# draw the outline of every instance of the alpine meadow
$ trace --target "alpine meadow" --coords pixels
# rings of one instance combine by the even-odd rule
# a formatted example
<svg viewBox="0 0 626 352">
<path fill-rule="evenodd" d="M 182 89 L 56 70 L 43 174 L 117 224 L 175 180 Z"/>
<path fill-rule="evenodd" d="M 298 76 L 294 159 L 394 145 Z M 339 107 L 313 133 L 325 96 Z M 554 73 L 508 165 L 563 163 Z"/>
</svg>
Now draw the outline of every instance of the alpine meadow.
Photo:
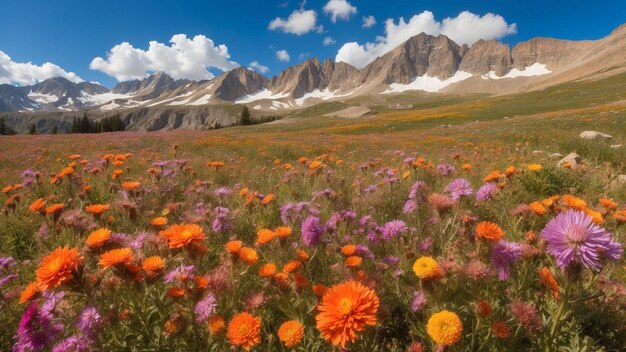
<svg viewBox="0 0 626 352">
<path fill-rule="evenodd" d="M 6 23 L 0 29 L 0 351 L 28 352 L 155 351 L 295 351 L 458 352 L 492 351 L 605 352 L 626 350 L 626 25 L 626 4 L 608 0 L 605 8 L 575 3 L 567 13 L 535 0 L 523 5 L 542 7 L 542 13 L 507 4 L 480 5 L 390 0 L 387 9 L 359 0 L 321 0 L 301 2 L 197 1 L 121 4 L 110 7 L 70 0 L 63 5 L 41 0 L 35 17 L 40 28 L 18 29 L 35 5 L 10 2 L 0 5 Z M 84 27 L 82 32 L 61 23 L 71 20 Z M 77 14 L 98 13 L 101 18 L 89 20 Z M 549 22 L 560 21 L 558 32 Z"/>
</svg>

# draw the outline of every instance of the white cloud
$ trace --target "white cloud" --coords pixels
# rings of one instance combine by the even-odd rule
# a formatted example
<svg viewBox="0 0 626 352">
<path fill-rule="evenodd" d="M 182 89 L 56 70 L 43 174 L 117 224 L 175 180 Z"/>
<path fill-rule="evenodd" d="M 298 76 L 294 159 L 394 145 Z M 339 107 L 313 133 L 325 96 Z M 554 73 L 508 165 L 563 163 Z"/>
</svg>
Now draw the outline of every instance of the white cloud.
<svg viewBox="0 0 626 352">
<path fill-rule="evenodd" d="M 307 10 L 302 9 L 298 10 L 294 10 L 286 20 L 278 17 L 271 21 L 268 27 L 271 30 L 281 30 L 287 33 L 298 35 L 302 35 L 314 30 L 319 30 L 320 28 L 316 27 L 317 13 L 313 10 Z"/>
<path fill-rule="evenodd" d="M 249 68 L 260 73 L 264 73 L 262 74 L 269 72 L 269 68 L 267 66 L 261 65 L 258 61 L 254 61 L 249 64 Z"/>
<path fill-rule="evenodd" d="M 216 46 L 212 40 L 203 35 L 197 35 L 190 40 L 186 34 L 175 34 L 170 40 L 171 45 L 160 43 L 156 41 L 150 41 L 148 50 L 135 48 L 127 42 L 123 42 L 113 47 L 107 54 L 106 60 L 100 57 L 94 58 L 90 65 L 91 69 L 101 71 L 121 81 L 144 78 L 152 72 L 163 72 L 176 79 L 206 80 L 215 77 L 207 68 L 214 68 L 224 71 L 230 70 L 240 66 L 236 62 L 231 61 L 227 46 L 223 44 Z"/>
<path fill-rule="evenodd" d="M 336 40 L 329 36 L 328 36 L 323 39 L 323 45 L 326 46 L 332 45 L 336 43 Z"/>
<path fill-rule="evenodd" d="M 330 0 L 323 8 L 324 12 L 331 15 L 331 20 L 334 24 L 338 19 L 348 20 L 351 15 L 357 13 L 357 8 L 353 6 L 346 0 Z"/>
<path fill-rule="evenodd" d="M 377 21 L 374 16 L 370 15 L 368 16 L 363 16 L 362 21 L 362 27 L 365 28 L 370 28 L 377 24 Z"/>
<path fill-rule="evenodd" d="M 68 72 L 57 65 L 49 62 L 46 62 L 41 65 L 37 65 L 30 62 L 23 63 L 15 62 L 8 55 L 2 51 L 0 51 L 0 84 L 31 85 L 44 80 L 55 77 L 63 77 L 73 82 L 78 83 L 84 81 L 79 76 L 72 72 Z"/>
<path fill-rule="evenodd" d="M 445 35 L 460 45 L 465 44 L 471 45 L 480 39 L 488 40 L 500 38 L 517 32 L 516 24 L 508 24 L 502 16 L 488 13 L 482 17 L 467 11 L 461 12 L 458 16 L 453 18 L 449 17 L 440 22 L 435 20 L 433 13 L 428 10 L 414 16 L 407 22 L 401 17 L 396 25 L 394 19 L 387 19 L 385 23 L 385 36 L 376 37 L 376 42 L 369 42 L 361 45 L 356 42 L 350 42 L 343 45 L 339 50 L 335 60 L 350 63 L 359 69 L 393 49 L 413 36 L 423 32 L 432 35 Z"/>
<path fill-rule="evenodd" d="M 290 60 L 290 56 L 289 53 L 285 50 L 280 50 L 276 51 L 276 56 L 279 61 L 283 62 L 287 62 Z"/>
</svg>

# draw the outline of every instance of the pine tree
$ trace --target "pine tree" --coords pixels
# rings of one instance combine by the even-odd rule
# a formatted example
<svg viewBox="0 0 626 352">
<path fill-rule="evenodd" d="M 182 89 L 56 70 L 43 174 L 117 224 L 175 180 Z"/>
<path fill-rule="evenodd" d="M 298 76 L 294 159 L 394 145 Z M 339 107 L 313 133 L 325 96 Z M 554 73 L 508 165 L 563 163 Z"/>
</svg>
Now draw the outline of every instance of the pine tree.
<svg viewBox="0 0 626 352">
<path fill-rule="evenodd" d="M 34 124 L 30 124 L 29 129 L 29 134 L 33 135 L 37 133 L 36 129 L 36 125 Z"/>
<path fill-rule="evenodd" d="M 244 106 L 241 113 L 240 120 L 240 125 L 249 125 L 250 123 L 250 113 L 248 108 L 244 104 Z"/>
<path fill-rule="evenodd" d="M 58 132 L 58 124 L 55 124 L 52 128 L 50 133 L 53 134 L 57 134 Z"/>
</svg>

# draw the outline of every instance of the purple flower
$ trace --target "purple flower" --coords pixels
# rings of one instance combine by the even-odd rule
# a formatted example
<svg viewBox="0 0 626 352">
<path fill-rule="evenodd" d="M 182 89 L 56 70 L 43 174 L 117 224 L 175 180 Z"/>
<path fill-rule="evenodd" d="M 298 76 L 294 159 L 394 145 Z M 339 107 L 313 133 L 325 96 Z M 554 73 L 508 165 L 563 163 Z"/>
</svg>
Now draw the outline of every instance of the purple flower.
<svg viewBox="0 0 626 352">
<path fill-rule="evenodd" d="M 215 218 L 212 224 L 212 228 L 214 232 L 225 232 L 230 230 L 231 226 L 229 222 L 230 220 L 230 209 L 223 207 L 217 207 L 213 210 L 215 210 Z"/>
<path fill-rule="evenodd" d="M 185 266 L 181 265 L 168 273 L 164 277 L 164 282 L 166 283 L 170 283 L 174 281 L 175 280 L 179 280 L 183 277 L 189 277 L 195 272 L 195 268 L 194 265 Z"/>
<path fill-rule="evenodd" d="M 322 226 L 318 217 L 312 216 L 308 216 L 302 224 L 301 229 L 302 238 L 304 243 L 308 246 L 314 246 L 318 244 L 320 240 L 321 236 L 325 230 L 323 224 Z"/>
<path fill-rule="evenodd" d="M 64 291 L 57 292 L 49 291 L 44 291 L 43 296 L 46 300 L 42 305 L 40 309 L 40 315 L 45 318 L 49 320 L 54 320 L 55 310 L 58 303 L 65 295 Z"/>
<path fill-rule="evenodd" d="M 476 195 L 477 201 L 481 202 L 490 200 L 492 195 L 496 191 L 497 187 L 497 183 L 489 182 L 480 187 L 476 193 Z"/>
<path fill-rule="evenodd" d="M 411 310 L 414 312 L 418 312 L 421 308 L 426 302 L 426 298 L 424 294 L 421 290 L 419 290 L 414 292 L 413 299 L 411 305 Z"/>
<path fill-rule="evenodd" d="M 196 317 L 196 323 L 203 323 L 207 321 L 214 311 L 216 306 L 216 298 L 213 293 L 209 292 L 202 300 L 198 301 L 196 305 L 194 310 Z"/>
<path fill-rule="evenodd" d="M 90 345 L 91 341 L 84 336 L 80 335 L 74 335 L 62 340 L 53 347 L 52 352 L 87 352 L 91 350 Z"/>
<path fill-rule="evenodd" d="M 410 214 L 414 212 L 417 208 L 417 204 L 414 199 L 408 199 L 403 207 L 403 214 Z"/>
<path fill-rule="evenodd" d="M 382 257 L 381 261 L 386 264 L 393 266 L 397 265 L 399 262 L 399 258 L 396 256 L 387 256 L 383 258 Z"/>
<path fill-rule="evenodd" d="M 469 196 L 473 193 L 473 189 L 470 182 L 463 178 L 458 178 L 449 183 L 446 188 L 446 191 L 450 193 L 452 199 L 457 200 L 463 196 Z"/>
<path fill-rule="evenodd" d="M 308 202 L 289 202 L 281 205 L 281 219 L 284 224 L 300 222 L 303 219 L 305 211 L 312 215 L 316 216 L 319 215 L 319 211 L 314 207 L 312 203 Z"/>
<path fill-rule="evenodd" d="M 412 186 L 409 193 L 409 199 L 413 199 L 417 198 L 418 195 L 418 191 L 422 190 L 424 186 L 424 183 L 420 181 L 416 181 Z"/>
<path fill-rule="evenodd" d="M 511 265 L 521 257 L 521 246 L 519 243 L 500 240 L 497 245 L 493 248 L 492 255 L 492 264 L 494 269 L 498 271 L 499 279 L 503 281 L 507 280 L 509 277 Z"/>
<path fill-rule="evenodd" d="M 360 245 L 356 245 L 356 247 L 355 254 L 364 258 L 370 259 L 374 259 L 376 257 L 375 256 L 371 251 L 368 246 L 359 244 Z"/>
<path fill-rule="evenodd" d="M 419 246 L 421 251 L 423 251 L 425 252 L 429 250 L 433 242 L 433 239 L 430 237 L 426 237 Z"/>
<path fill-rule="evenodd" d="M 59 334 L 63 329 L 63 325 L 54 323 L 49 317 L 43 316 L 40 312 L 36 302 L 32 302 L 26 309 L 21 318 L 15 338 L 16 342 L 13 348 L 13 352 L 39 351 L 45 349 Z"/>
<path fill-rule="evenodd" d="M 394 220 L 384 224 L 382 231 L 382 235 L 383 239 L 388 240 L 396 237 L 404 233 L 408 230 L 407 226 L 405 222 L 400 220 Z"/>
<path fill-rule="evenodd" d="M 214 191 L 214 195 L 220 197 L 226 196 L 232 193 L 232 191 L 230 188 L 226 187 L 222 187 Z"/>
<path fill-rule="evenodd" d="M 547 244 L 547 251 L 556 257 L 557 265 L 562 269 L 575 262 L 581 263 L 587 268 L 599 271 L 602 266 L 601 259 L 604 258 L 612 260 L 617 260 L 621 257 L 623 250 L 621 244 L 613 241 L 611 237 L 611 233 L 594 223 L 592 218 L 581 211 L 571 209 L 564 213 L 560 213 L 547 224 L 541 233 Z"/>
<path fill-rule="evenodd" d="M 448 176 L 454 174 L 456 171 L 454 167 L 448 164 L 441 164 L 437 166 L 437 172 L 442 175 L 444 176 Z"/>
<path fill-rule="evenodd" d="M 78 318 L 76 325 L 79 330 L 89 338 L 94 339 L 96 335 L 97 330 L 101 322 L 101 318 L 95 307 L 92 306 L 88 306 L 81 312 Z"/>
</svg>

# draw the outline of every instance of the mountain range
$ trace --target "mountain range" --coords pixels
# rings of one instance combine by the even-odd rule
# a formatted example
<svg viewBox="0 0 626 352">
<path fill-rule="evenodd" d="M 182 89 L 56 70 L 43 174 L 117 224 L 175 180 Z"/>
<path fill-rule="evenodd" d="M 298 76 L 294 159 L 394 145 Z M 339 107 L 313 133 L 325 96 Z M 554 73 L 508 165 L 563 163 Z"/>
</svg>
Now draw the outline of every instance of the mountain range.
<svg viewBox="0 0 626 352">
<path fill-rule="evenodd" d="M 52 78 L 30 86 L 0 85 L 0 112 L 24 112 L 22 113 L 84 111 L 102 114 L 131 111 L 143 116 L 151 115 L 148 110 L 158 111 L 159 117 L 169 119 L 168 114 L 184 119 L 186 113 L 202 110 L 215 112 L 220 106 L 245 104 L 258 114 L 275 114 L 317 104 L 323 101 L 343 101 L 357 97 L 376 95 L 386 95 L 412 91 L 422 91 L 434 93 L 477 93 L 508 94 L 541 89 L 552 85 L 575 80 L 600 78 L 626 71 L 626 25 L 622 25 L 604 38 L 593 41 L 573 41 L 548 38 L 534 38 L 511 47 L 498 41 L 478 41 L 471 46 L 459 45 L 444 35 L 434 36 L 420 33 L 360 69 L 346 63 L 312 58 L 288 68 L 270 79 L 250 69 L 239 67 L 206 81 L 175 80 L 161 71 L 144 79 L 122 82 L 110 89 L 96 83 L 73 83 L 63 78 Z M 148 125 L 145 129 L 174 128 L 171 122 Z"/>
</svg>

